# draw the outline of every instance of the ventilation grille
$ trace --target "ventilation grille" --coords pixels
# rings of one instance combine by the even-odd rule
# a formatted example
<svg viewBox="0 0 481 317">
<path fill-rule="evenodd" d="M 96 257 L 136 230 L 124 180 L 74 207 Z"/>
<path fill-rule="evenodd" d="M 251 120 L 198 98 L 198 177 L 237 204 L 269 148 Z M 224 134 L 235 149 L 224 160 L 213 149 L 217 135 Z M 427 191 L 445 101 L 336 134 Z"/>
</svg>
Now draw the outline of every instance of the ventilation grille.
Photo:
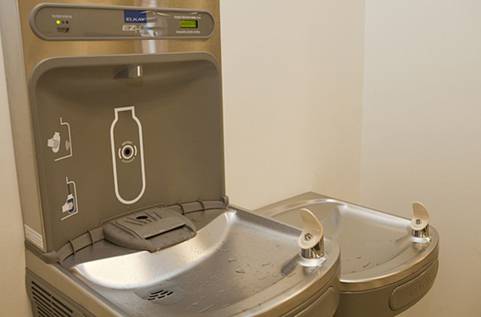
<svg viewBox="0 0 481 317">
<path fill-rule="evenodd" d="M 172 290 L 171 290 L 162 289 L 157 291 L 149 293 L 148 297 L 146 299 L 149 301 L 155 301 L 163 299 L 170 296 L 174 293 Z"/>
<path fill-rule="evenodd" d="M 37 314 L 37 316 L 42 317 L 73 317 L 74 315 L 73 310 L 60 300 L 38 284 L 32 281 L 31 284 L 31 291 L 32 297 Z"/>
</svg>

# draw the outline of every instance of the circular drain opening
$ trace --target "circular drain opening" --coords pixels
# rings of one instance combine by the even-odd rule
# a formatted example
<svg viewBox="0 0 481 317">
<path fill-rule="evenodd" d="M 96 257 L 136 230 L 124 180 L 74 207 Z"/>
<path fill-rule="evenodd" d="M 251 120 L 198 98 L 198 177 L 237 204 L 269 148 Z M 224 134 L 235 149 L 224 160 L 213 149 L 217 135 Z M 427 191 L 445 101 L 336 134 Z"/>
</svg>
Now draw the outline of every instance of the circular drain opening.
<svg viewBox="0 0 481 317">
<path fill-rule="evenodd" d="M 171 290 L 162 289 L 154 292 L 150 292 L 147 298 L 148 301 L 155 301 L 163 299 L 170 296 L 175 293 Z"/>
</svg>

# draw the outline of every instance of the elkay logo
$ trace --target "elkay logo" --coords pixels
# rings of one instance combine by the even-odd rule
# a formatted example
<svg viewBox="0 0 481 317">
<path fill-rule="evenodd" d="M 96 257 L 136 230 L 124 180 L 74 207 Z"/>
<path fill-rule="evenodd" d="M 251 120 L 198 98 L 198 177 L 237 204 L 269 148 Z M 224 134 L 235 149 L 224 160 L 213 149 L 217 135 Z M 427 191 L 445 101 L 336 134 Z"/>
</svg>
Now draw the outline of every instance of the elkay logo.
<svg viewBox="0 0 481 317">
<path fill-rule="evenodd" d="M 146 23 L 147 21 L 147 16 L 146 11 L 134 10 L 124 10 L 124 19 L 125 23 Z"/>
</svg>

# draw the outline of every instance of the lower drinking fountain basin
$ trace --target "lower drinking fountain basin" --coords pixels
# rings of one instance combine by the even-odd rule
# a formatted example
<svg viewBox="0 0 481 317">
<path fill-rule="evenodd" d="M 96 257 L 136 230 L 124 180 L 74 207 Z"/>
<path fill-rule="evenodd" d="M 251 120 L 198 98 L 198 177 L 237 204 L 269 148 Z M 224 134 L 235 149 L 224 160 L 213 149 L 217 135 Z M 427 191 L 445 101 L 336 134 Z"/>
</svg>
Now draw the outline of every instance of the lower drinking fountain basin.
<svg viewBox="0 0 481 317">
<path fill-rule="evenodd" d="M 430 238 L 422 241 L 412 236 L 410 220 L 313 193 L 308 193 L 256 210 L 261 214 L 295 226 L 300 227 L 301 223 L 299 211 L 302 207 L 312 211 L 323 224 L 326 237 L 338 242 L 341 250 L 341 298 L 337 316 L 394 316 L 410 307 L 426 294 L 433 284 L 437 272 L 438 262 L 438 234 L 434 228 L 430 227 Z"/>
<path fill-rule="evenodd" d="M 210 223 L 198 231 L 195 237 L 171 247 L 154 253 L 139 251 L 104 258 L 88 259 L 88 254 L 98 254 L 117 247 L 105 241 L 94 244 L 90 250 L 82 250 L 83 254 L 77 254 L 74 259 L 67 260 L 64 265 L 68 272 L 125 316 L 279 316 L 333 316 L 338 306 L 339 250 L 336 242 L 327 240 L 325 258 L 320 266 L 305 266 L 300 259 L 297 241 L 301 231 L 293 227 L 246 211 L 230 209 L 223 212 Z"/>
</svg>

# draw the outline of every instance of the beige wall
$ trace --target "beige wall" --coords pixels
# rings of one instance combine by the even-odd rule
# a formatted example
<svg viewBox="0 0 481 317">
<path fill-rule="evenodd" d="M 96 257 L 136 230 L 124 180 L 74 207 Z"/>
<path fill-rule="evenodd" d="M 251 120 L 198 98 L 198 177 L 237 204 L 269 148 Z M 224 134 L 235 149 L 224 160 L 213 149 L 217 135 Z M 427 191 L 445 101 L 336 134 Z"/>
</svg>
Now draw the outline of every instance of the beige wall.
<svg viewBox="0 0 481 317">
<path fill-rule="evenodd" d="M 365 58 L 365 80 L 363 122 L 363 146 L 361 183 L 362 203 L 406 215 L 410 215 L 410 201 L 423 200 L 431 211 L 432 222 L 441 233 L 441 260 L 439 276 L 432 291 L 422 301 L 402 316 L 474 317 L 481 316 L 481 213 L 479 200 L 481 196 L 481 0 L 366 0 Z"/>
<path fill-rule="evenodd" d="M 234 203 L 253 208 L 302 192 L 313 190 L 338 197 L 357 200 L 359 192 L 359 177 L 362 71 L 363 1 L 313 0 L 302 1 L 302 5 L 293 1 L 265 0 L 222 0 L 221 5 L 222 29 L 227 189 L 229 195 Z"/>
<path fill-rule="evenodd" d="M 0 31 L 0 143 L 2 147 L 0 151 L 0 189 L 1 213 L 0 230 L 0 252 L 2 261 L 0 265 L 0 306 L 2 312 L 8 312 L 8 316 L 28 316 L 29 314 L 25 288 L 24 283 L 25 266 L 22 222 L 16 175 L 9 113 L 7 96 L 1 36 Z"/>
</svg>

